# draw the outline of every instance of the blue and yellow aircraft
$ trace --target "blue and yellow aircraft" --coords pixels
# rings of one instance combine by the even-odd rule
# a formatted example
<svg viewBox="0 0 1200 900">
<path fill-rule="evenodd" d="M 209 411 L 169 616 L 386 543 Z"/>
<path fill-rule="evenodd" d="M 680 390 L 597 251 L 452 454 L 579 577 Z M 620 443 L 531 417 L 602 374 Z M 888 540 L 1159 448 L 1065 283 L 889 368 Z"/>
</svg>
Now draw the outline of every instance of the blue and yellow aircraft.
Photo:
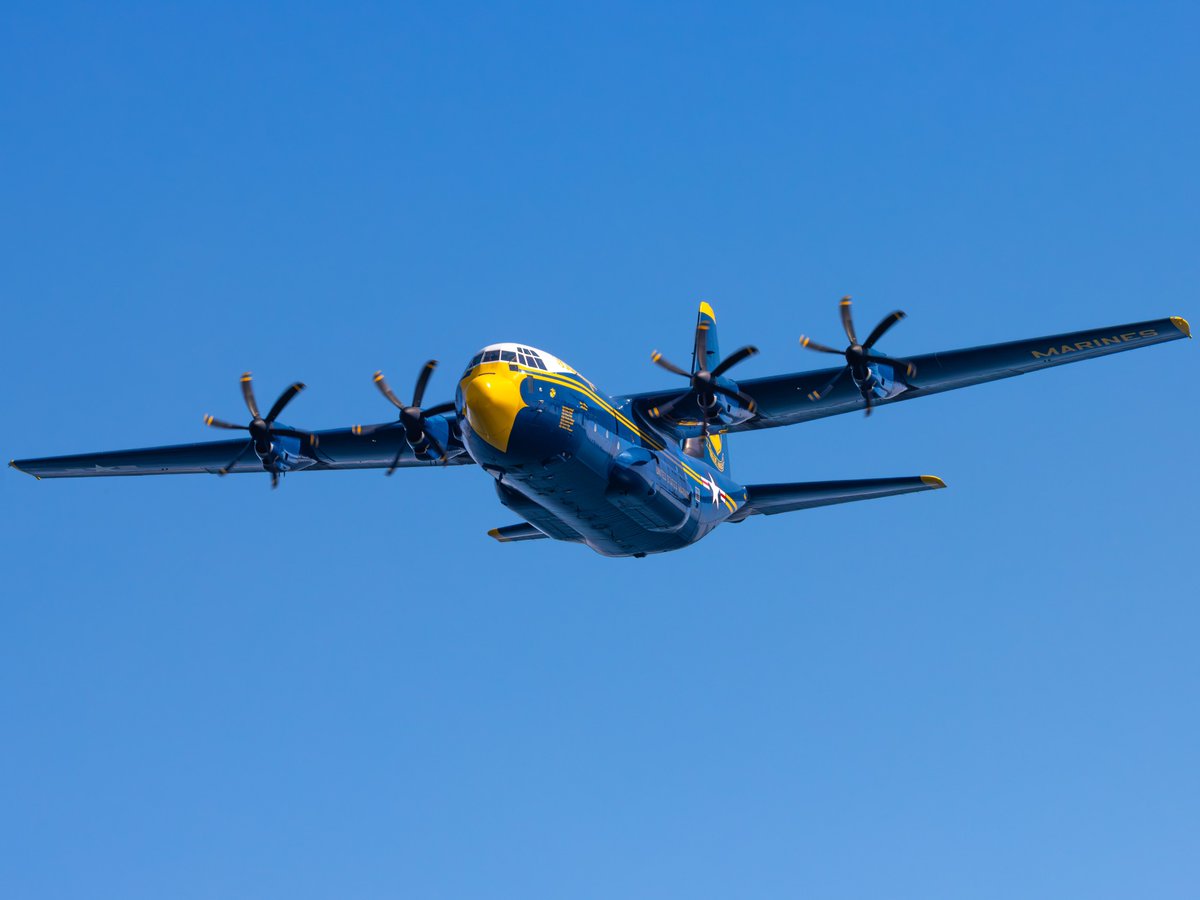
<svg viewBox="0 0 1200 900">
<path fill-rule="evenodd" d="M 943 488 L 942 480 L 932 475 L 819 482 L 744 485 L 731 478 L 729 434 L 788 425 L 892 403 L 1191 336 L 1187 321 L 1176 317 L 897 359 L 876 350 L 877 343 L 905 314 L 898 310 L 885 317 L 862 342 L 857 338 L 848 297 L 839 306 L 848 346 L 841 351 L 802 337 L 799 343 L 809 350 L 843 357 L 835 368 L 734 382 L 731 369 L 758 352 L 748 345 L 722 358 L 711 305 L 700 304 L 691 365 L 686 370 L 654 352 L 653 362 L 688 382 L 684 388 L 612 397 L 552 354 L 518 343 L 494 343 L 472 356 L 460 377 L 455 401 L 422 407 L 435 360 L 424 364 L 408 404 L 401 401 L 378 371 L 374 384 L 398 411 L 398 419 L 379 424 L 312 432 L 280 425 L 278 417 L 305 385 L 291 384 L 263 417 L 248 372 L 240 380 L 250 422 L 238 425 L 205 415 L 207 426 L 247 433 L 233 440 L 11 461 L 10 465 L 37 478 L 267 472 L 274 487 L 286 472 L 358 469 L 477 465 L 492 477 L 500 500 L 523 521 L 489 532 L 501 542 L 553 539 L 584 544 L 603 555 L 642 557 L 692 545 L 722 523 L 840 503 Z"/>
</svg>

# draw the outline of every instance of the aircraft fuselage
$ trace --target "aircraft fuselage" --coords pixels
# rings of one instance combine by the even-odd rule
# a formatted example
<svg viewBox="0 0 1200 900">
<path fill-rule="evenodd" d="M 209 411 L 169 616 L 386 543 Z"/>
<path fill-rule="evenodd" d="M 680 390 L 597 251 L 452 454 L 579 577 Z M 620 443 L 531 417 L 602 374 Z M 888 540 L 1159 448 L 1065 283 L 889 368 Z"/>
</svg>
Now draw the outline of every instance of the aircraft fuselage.
<svg viewBox="0 0 1200 900">
<path fill-rule="evenodd" d="M 553 538 L 581 542 L 607 556 L 637 556 L 677 549 L 697 541 L 736 512 L 746 493 L 722 471 L 724 456 L 711 450 L 721 439 L 694 444 L 707 458 L 690 456 L 627 409 L 622 409 L 579 374 L 552 355 L 516 344 L 498 344 L 478 353 L 460 379 L 456 400 L 463 444 L 473 460 L 494 477 L 501 502 Z"/>
</svg>

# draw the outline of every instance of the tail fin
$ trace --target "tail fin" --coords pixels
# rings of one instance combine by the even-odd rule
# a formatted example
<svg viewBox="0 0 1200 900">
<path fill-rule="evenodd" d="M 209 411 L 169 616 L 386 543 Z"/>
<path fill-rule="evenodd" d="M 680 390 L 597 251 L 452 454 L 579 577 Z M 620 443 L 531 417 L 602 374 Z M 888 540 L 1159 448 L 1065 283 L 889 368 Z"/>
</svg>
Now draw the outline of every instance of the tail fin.
<svg viewBox="0 0 1200 900">
<path fill-rule="evenodd" d="M 706 441 L 702 438 L 696 440 L 696 445 L 690 454 L 706 460 L 720 472 L 729 475 L 730 467 L 727 435 L 711 434 Z M 721 358 L 715 314 L 711 305 L 707 302 L 701 302 L 698 310 L 697 329 L 705 329 L 706 358 L 703 367 L 711 371 L 720 363 Z M 694 350 L 693 354 L 692 371 L 697 371 L 701 366 Z"/>
</svg>

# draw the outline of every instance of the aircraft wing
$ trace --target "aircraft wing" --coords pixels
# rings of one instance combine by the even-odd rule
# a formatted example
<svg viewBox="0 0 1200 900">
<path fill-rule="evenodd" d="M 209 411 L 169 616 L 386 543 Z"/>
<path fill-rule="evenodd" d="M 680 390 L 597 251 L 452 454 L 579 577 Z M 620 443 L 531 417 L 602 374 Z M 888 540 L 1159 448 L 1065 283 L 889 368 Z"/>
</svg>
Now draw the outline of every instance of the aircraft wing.
<svg viewBox="0 0 1200 900">
<path fill-rule="evenodd" d="M 217 473 L 247 448 L 247 437 L 230 440 L 17 460 L 10 461 L 10 466 L 39 478 L 48 478 Z M 351 427 L 313 433 L 318 440 L 301 442 L 295 470 L 308 471 L 378 468 L 388 468 L 401 450 L 399 467 L 438 466 L 439 462 L 419 459 L 410 451 L 401 428 L 385 428 L 368 435 L 356 434 Z M 254 452 L 246 452 L 237 463 L 229 467 L 229 473 L 264 473 L 262 466 Z M 450 450 L 448 465 L 472 464 L 470 457 L 459 448 Z"/>
<path fill-rule="evenodd" d="M 909 376 L 902 365 L 877 367 L 878 374 L 883 376 L 885 396 L 874 398 L 873 407 L 982 383 L 1192 336 L 1187 321 L 1178 316 L 1154 320 L 922 355 L 902 357 L 915 366 L 915 375 Z M 810 394 L 823 391 L 842 366 L 819 370 L 738 381 L 738 388 L 757 402 L 757 415 L 723 427 L 724 431 L 737 432 L 776 427 L 863 409 L 866 404 L 851 378 L 843 376 L 833 389 L 812 400 Z M 636 395 L 626 398 L 642 411 L 662 405 L 680 393 L 670 390 Z"/>
</svg>

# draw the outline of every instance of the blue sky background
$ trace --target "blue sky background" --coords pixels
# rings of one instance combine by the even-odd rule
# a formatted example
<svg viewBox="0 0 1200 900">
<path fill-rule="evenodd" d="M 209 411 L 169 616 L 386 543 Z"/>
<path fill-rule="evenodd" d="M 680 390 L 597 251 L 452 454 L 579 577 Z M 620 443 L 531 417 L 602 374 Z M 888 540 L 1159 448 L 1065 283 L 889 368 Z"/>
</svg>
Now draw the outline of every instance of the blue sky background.
<svg viewBox="0 0 1200 900">
<path fill-rule="evenodd" d="M 496 545 L 484 533 L 512 520 L 480 470 L 295 475 L 273 494 L 265 476 L 38 482 L 12 471 L 0 478 L 0 895 L 25 898 L 78 897 L 1195 897 L 1200 884 L 1196 454 L 1195 345 L 1181 342 L 1102 361 L 732 441 L 735 474 L 749 482 L 936 472 L 951 490 L 725 527 L 691 550 L 644 560 L 606 560 L 574 545 Z M 288 418 L 314 429 L 388 418 L 369 376 L 379 367 L 406 391 L 426 357 L 443 359 L 431 399 L 450 398 L 455 371 L 484 343 L 516 338 L 559 354 L 613 394 L 668 385 L 649 351 L 685 359 L 698 300 L 715 304 L 724 345 L 759 344 L 745 377 L 824 365 L 797 347 L 799 333 L 837 341 L 836 298 L 853 293 L 864 325 L 899 307 L 911 315 L 885 342 L 898 355 L 1179 314 L 1200 318 L 1200 112 L 1195 4 L 917 4 L 893 5 L 342 5 L 6 5 L 0 12 L 0 376 L 0 450 L 17 457 L 208 439 L 200 415 L 241 416 L 236 377 L 250 367 L 265 397 L 295 378 L 309 382 Z"/>
</svg>

